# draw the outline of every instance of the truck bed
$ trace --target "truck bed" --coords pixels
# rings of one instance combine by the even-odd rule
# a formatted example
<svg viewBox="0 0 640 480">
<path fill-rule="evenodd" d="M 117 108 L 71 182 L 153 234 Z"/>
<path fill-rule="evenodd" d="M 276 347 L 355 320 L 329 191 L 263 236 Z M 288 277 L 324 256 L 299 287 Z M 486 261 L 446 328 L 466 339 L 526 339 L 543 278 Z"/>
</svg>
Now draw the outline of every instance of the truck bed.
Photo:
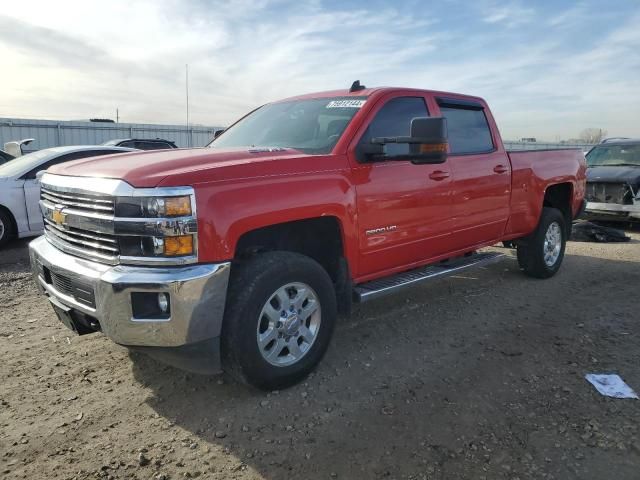
<svg viewBox="0 0 640 480">
<path fill-rule="evenodd" d="M 511 216 L 507 231 L 508 235 L 514 238 L 532 231 L 537 223 L 543 203 L 546 188 L 556 184 L 566 183 L 572 185 L 572 214 L 576 214 L 580 210 L 582 201 L 584 197 L 584 180 L 586 176 L 586 165 L 582 149 L 567 148 L 567 149 L 523 150 L 507 152 L 512 166 L 512 183 Z"/>
</svg>

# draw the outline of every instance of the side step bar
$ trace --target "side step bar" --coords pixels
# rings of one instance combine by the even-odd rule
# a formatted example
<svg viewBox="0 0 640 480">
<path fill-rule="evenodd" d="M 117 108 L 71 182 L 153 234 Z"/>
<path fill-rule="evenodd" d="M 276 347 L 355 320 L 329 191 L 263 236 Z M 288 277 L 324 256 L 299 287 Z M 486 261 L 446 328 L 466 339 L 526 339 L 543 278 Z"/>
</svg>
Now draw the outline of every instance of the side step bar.
<svg viewBox="0 0 640 480">
<path fill-rule="evenodd" d="M 374 299 L 426 281 L 442 278 L 470 268 L 489 264 L 498 261 L 505 256 L 501 253 L 486 252 L 488 253 L 476 253 L 466 257 L 462 257 L 400 273 L 392 276 L 379 279 L 358 285 L 354 289 L 354 301 L 360 303 Z"/>
</svg>

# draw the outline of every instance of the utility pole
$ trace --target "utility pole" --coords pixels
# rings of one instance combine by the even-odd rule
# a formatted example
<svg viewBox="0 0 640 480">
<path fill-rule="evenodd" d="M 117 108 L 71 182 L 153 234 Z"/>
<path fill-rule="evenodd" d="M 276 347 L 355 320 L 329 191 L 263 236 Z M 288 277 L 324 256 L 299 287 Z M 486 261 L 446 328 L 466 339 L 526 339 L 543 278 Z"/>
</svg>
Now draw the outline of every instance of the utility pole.
<svg viewBox="0 0 640 480">
<path fill-rule="evenodd" d="M 119 123 L 119 110 L 120 109 L 116 108 L 116 123 Z"/>
<path fill-rule="evenodd" d="M 189 133 L 189 87 L 188 68 L 188 64 L 185 65 L 186 81 L 186 120 L 187 136 Z M 191 147 L 191 140 L 189 136 L 189 147 Z"/>
</svg>

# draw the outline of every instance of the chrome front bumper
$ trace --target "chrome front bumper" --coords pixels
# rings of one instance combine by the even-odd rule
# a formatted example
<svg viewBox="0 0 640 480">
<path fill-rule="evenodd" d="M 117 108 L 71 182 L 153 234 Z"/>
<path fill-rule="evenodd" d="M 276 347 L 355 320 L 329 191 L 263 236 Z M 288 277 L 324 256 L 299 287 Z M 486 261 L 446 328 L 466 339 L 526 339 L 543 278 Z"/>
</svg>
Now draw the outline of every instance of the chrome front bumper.
<svg viewBox="0 0 640 480">
<path fill-rule="evenodd" d="M 625 217 L 640 220 L 640 203 L 629 205 L 610 203 L 587 202 L 586 211 L 587 215 L 595 215 L 610 216 Z"/>
<path fill-rule="evenodd" d="M 111 266 L 83 259 L 64 253 L 53 246 L 43 236 L 31 241 L 29 246 L 32 269 L 36 283 L 54 305 L 62 305 L 97 320 L 100 330 L 117 344 L 136 347 L 179 347 L 203 342 L 220 337 L 230 270 L 230 262 L 215 264 L 201 264 L 177 267 L 167 267 Z M 171 313 L 168 319 L 148 319 L 134 318 L 131 297 L 132 292 L 168 292 L 170 297 Z M 73 297 L 58 290 L 43 277 L 43 267 L 59 276 L 79 282 L 92 288 L 95 299 L 95 309 Z"/>
</svg>

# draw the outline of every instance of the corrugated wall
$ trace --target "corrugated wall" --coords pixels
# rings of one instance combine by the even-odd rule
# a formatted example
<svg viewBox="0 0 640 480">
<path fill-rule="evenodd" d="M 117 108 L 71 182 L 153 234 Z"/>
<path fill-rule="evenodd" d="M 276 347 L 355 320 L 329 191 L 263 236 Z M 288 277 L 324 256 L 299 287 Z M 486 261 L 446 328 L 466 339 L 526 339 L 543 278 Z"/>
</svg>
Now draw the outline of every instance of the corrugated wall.
<svg viewBox="0 0 640 480">
<path fill-rule="evenodd" d="M 30 151 L 57 146 L 70 145 L 90 145 L 99 144 L 111 139 L 122 138 L 161 138 L 174 141 L 179 147 L 200 147 L 206 145 L 213 137 L 214 132 L 224 127 L 196 126 L 189 127 L 177 125 L 136 124 L 124 123 L 110 123 L 79 121 L 59 121 L 24 119 L 0 118 L 0 148 L 7 142 L 30 138 L 35 138 L 34 142 L 24 149 Z"/>
<path fill-rule="evenodd" d="M 579 148 L 586 152 L 595 146 L 592 144 L 582 144 L 556 143 L 534 142 L 526 142 L 504 141 L 504 145 L 507 150 L 528 150 L 551 149 L 574 149 Z"/>
</svg>

